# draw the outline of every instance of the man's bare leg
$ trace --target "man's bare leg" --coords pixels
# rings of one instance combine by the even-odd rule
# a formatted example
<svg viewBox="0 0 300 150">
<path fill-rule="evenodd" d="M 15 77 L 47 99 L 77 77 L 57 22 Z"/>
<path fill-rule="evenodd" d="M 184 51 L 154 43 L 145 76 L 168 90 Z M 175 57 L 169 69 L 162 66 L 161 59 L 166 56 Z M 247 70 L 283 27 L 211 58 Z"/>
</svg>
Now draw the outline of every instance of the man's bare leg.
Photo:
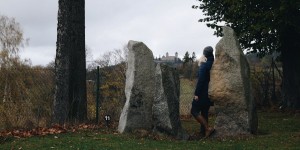
<svg viewBox="0 0 300 150">
<path fill-rule="evenodd" d="M 207 122 L 203 116 L 199 115 L 196 117 L 195 118 L 199 123 L 205 127 L 205 137 L 211 136 L 209 135 L 215 130 L 213 128 L 209 127 Z"/>
</svg>

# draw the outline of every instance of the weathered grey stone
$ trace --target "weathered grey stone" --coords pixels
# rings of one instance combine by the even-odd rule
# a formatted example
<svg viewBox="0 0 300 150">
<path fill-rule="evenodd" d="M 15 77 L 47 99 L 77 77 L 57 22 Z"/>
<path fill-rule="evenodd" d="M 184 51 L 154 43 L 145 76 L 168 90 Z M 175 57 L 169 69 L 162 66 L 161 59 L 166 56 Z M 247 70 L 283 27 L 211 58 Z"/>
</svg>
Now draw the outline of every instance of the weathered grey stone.
<svg viewBox="0 0 300 150">
<path fill-rule="evenodd" d="M 154 101 L 153 106 L 153 118 L 154 130 L 162 133 L 166 133 L 173 136 L 177 137 L 179 139 L 187 140 L 189 137 L 187 133 L 182 129 L 180 118 L 179 109 L 180 84 L 179 75 L 176 69 L 175 69 L 163 64 L 157 64 L 156 69 L 155 76 L 156 74 L 156 79 L 155 83 L 156 85 Z"/>
<path fill-rule="evenodd" d="M 179 139 L 187 140 L 189 137 L 187 133 L 182 129 L 179 113 L 180 81 L 178 71 L 166 65 L 160 64 L 155 65 L 152 52 L 141 42 L 129 41 L 128 46 L 129 51 L 128 58 L 128 62 L 126 74 L 126 85 L 125 90 L 126 98 L 126 102 L 120 117 L 118 129 L 120 133 L 126 132 L 141 133 L 148 133 L 154 131 L 154 132 L 165 133 L 176 137 Z"/>
<path fill-rule="evenodd" d="M 257 118 L 255 106 L 253 98 L 251 92 L 250 75 L 250 71 L 248 62 L 244 55 L 237 39 L 234 32 L 231 28 L 227 27 L 223 27 L 223 31 L 224 37 L 220 40 L 216 46 L 215 59 L 214 63 L 211 70 L 210 77 L 209 93 L 210 97 L 215 103 L 215 108 L 217 116 L 216 118 L 215 125 L 216 132 L 215 136 L 230 136 L 245 135 L 257 132 Z"/>
<path fill-rule="evenodd" d="M 141 42 L 129 41 L 128 46 L 129 51 L 128 56 L 128 64 L 126 74 L 126 85 L 125 90 L 126 98 L 126 102 L 121 114 L 119 122 L 118 130 L 120 133 L 127 132 L 132 132 L 133 130 L 142 129 L 150 131 L 152 128 L 152 107 L 154 98 L 155 86 L 155 64 L 154 64 L 152 51 L 144 44 Z"/>
</svg>

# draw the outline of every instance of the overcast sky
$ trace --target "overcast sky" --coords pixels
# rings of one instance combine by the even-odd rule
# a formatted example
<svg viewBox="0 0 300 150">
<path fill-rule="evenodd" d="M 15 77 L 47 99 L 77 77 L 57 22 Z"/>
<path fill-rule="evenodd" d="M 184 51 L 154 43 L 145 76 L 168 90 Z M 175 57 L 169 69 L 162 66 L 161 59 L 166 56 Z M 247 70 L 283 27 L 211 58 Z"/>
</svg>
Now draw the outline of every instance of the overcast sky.
<svg viewBox="0 0 300 150">
<path fill-rule="evenodd" d="M 155 57 L 163 56 L 167 52 L 174 56 L 176 51 L 182 58 L 186 51 L 190 53 L 195 52 L 198 58 L 202 53 L 202 49 L 210 44 L 213 48 L 220 39 L 213 35 L 213 30 L 209 28 L 203 23 L 197 21 L 202 17 L 202 12 L 191 8 L 193 4 L 198 4 L 197 0 L 104 0 L 86 0 L 86 45 L 90 48 L 94 59 L 98 58 L 107 51 L 111 51 L 115 49 L 120 49 L 131 40 L 142 41 L 151 49 Z M 10 17 L 14 17 L 21 25 L 24 32 L 25 38 L 29 38 L 29 45 L 22 49 L 21 54 L 22 58 L 27 58 L 31 59 L 33 65 L 46 65 L 55 58 L 56 44 L 56 30 L 57 22 L 58 0 L 0 0 L 0 15 L 4 15 Z"/>
</svg>

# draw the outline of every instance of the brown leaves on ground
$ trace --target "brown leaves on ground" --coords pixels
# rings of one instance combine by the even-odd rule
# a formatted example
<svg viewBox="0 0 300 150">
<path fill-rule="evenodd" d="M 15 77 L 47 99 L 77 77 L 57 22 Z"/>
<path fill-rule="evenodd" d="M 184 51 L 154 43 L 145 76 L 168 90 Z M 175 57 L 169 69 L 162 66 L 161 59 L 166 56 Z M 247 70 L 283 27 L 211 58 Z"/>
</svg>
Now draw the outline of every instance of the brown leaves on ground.
<svg viewBox="0 0 300 150">
<path fill-rule="evenodd" d="M 5 137 L 12 137 L 10 136 L 17 138 L 23 138 L 35 136 L 41 136 L 48 135 L 65 133 L 70 132 L 75 132 L 79 130 L 88 129 L 92 129 L 99 128 L 99 126 L 91 124 L 79 124 L 81 125 L 73 126 L 69 126 L 69 127 L 58 125 L 54 125 L 49 128 L 39 127 L 30 130 L 18 129 L 2 131 L 0 133 L 0 138 Z"/>
</svg>

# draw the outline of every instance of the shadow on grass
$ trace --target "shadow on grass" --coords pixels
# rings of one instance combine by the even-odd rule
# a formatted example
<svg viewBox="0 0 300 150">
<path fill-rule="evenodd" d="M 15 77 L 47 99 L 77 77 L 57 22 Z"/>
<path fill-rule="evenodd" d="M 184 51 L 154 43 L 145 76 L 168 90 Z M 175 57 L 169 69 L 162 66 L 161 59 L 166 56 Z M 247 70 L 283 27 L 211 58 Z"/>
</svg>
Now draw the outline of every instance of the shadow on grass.
<svg viewBox="0 0 300 150">
<path fill-rule="evenodd" d="M 268 135 L 272 133 L 268 130 L 266 129 L 258 129 L 256 136 L 257 134 L 257 136 L 264 135 Z"/>
</svg>

